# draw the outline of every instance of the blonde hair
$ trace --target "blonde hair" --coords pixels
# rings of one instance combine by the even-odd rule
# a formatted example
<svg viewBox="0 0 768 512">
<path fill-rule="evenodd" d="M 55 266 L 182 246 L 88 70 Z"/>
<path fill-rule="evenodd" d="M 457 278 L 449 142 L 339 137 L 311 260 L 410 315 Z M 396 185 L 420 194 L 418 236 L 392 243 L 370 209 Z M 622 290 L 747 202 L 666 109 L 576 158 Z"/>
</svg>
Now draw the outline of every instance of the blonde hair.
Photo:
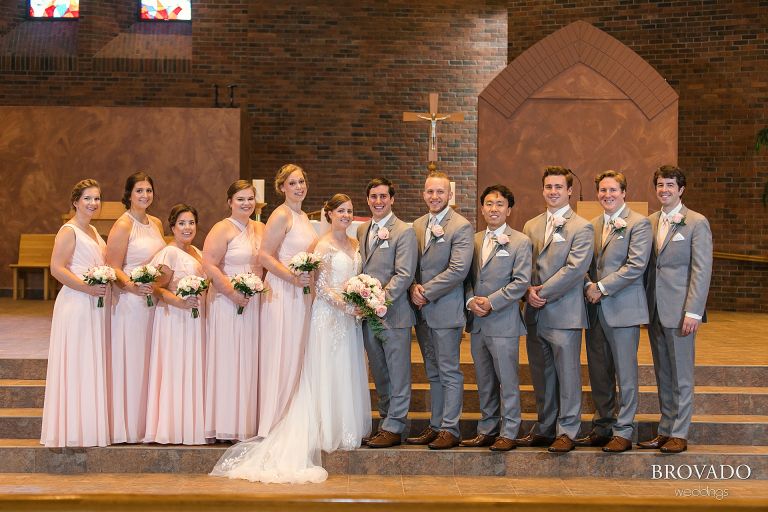
<svg viewBox="0 0 768 512">
<path fill-rule="evenodd" d="M 285 195 L 281 188 L 290 175 L 294 172 L 297 171 L 301 172 L 304 178 L 305 182 L 309 182 L 307 176 L 305 172 L 301 167 L 293 163 L 289 163 L 282 166 L 278 171 L 275 178 L 274 186 L 277 193 L 281 195 Z"/>
</svg>

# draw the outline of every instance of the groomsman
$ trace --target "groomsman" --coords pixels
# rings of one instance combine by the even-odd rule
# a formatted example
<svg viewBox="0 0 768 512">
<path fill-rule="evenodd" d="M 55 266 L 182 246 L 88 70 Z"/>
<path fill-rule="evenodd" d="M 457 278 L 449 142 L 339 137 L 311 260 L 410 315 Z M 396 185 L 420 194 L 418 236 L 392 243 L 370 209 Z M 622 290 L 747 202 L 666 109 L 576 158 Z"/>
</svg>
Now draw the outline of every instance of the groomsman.
<svg viewBox="0 0 768 512">
<path fill-rule="evenodd" d="M 584 290 L 588 302 L 587 307 L 590 328 L 586 330 L 586 343 L 592 399 L 596 407 L 592 431 L 586 437 L 576 440 L 577 446 L 602 446 L 603 452 L 623 452 L 632 448 L 633 423 L 638 404 L 638 371 L 637 354 L 641 324 L 648 324 L 648 313 L 643 278 L 649 260 L 652 243 L 651 225 L 646 217 L 631 210 L 625 202 L 627 182 L 623 173 L 609 170 L 598 175 L 595 180 L 598 199 L 605 212 L 591 221 L 594 231 L 594 252 Z M 617 379 L 620 399 L 618 416 L 615 415 Z"/>
<path fill-rule="evenodd" d="M 650 316 L 649 333 L 657 383 L 661 414 L 657 436 L 651 440 L 638 443 L 639 448 L 658 449 L 665 453 L 679 453 L 687 450 L 687 439 L 693 411 L 694 373 L 694 343 L 697 330 L 704 319 L 711 274 L 713 244 L 709 223 L 704 216 L 685 207 L 681 201 L 686 184 L 686 177 L 680 169 L 674 166 L 664 165 L 655 172 L 653 181 L 662 210 L 649 216 L 655 237 L 646 279 L 646 291 Z"/>
<path fill-rule="evenodd" d="M 528 435 L 515 441 L 521 446 L 549 446 L 549 452 L 567 452 L 572 450 L 580 427 L 581 395 L 580 355 L 582 329 L 588 327 L 583 292 L 583 282 L 592 258 L 594 231 L 590 223 L 574 213 L 569 204 L 573 181 L 571 170 L 561 167 L 546 167 L 543 176 L 543 195 L 547 208 L 546 212 L 528 221 L 524 227 L 524 233 L 531 239 L 533 246 L 533 263 L 531 284 L 526 295 L 525 320 L 527 327 L 527 350 L 536 399 L 538 418 Z"/>
<path fill-rule="evenodd" d="M 530 279 L 532 259 L 531 242 L 524 234 L 509 227 L 506 222 L 514 204 L 514 196 L 508 188 L 502 185 L 494 185 L 485 189 L 480 198 L 481 210 L 487 225 L 486 230 L 476 233 L 474 243 L 474 255 L 470 272 L 465 284 L 466 307 L 469 311 L 466 330 L 471 333 L 471 350 L 476 372 L 481 414 L 476 437 L 461 442 L 460 446 L 477 447 L 490 446 L 491 451 L 508 451 L 514 448 L 521 420 L 521 413 L 518 370 L 519 336 L 526 333 L 518 301 L 526 294 Z"/>
<path fill-rule="evenodd" d="M 448 176 L 440 172 L 431 172 L 425 182 L 423 197 L 430 212 L 417 219 L 413 225 L 419 245 L 420 256 L 415 281 L 411 289 L 411 299 L 418 312 L 416 333 L 425 364 L 426 373 L 430 383 L 431 413 L 430 425 L 418 436 L 406 439 L 409 444 L 428 444 L 430 449 L 447 449 L 457 446 L 460 441 L 459 423 L 463 398 L 463 375 L 460 368 L 460 342 L 465 322 L 463 283 L 471 265 L 473 249 L 471 224 L 448 205 L 452 195 Z"/>
<path fill-rule="evenodd" d="M 357 237 L 363 261 L 362 272 L 378 279 L 384 288 L 387 300 L 392 301 L 383 320 L 385 342 L 376 339 L 368 323 L 364 322 L 363 334 L 365 346 L 378 397 L 378 408 L 381 418 L 378 431 L 365 443 L 372 448 L 384 448 L 400 444 L 409 408 L 411 392 L 411 329 L 415 323 L 415 316 L 408 300 L 408 290 L 414 279 L 418 254 L 416 237 L 413 229 L 395 216 L 392 210 L 395 193 L 395 186 L 385 178 L 374 178 L 368 184 L 366 190 L 368 204 L 373 220 L 358 226 Z"/>
</svg>

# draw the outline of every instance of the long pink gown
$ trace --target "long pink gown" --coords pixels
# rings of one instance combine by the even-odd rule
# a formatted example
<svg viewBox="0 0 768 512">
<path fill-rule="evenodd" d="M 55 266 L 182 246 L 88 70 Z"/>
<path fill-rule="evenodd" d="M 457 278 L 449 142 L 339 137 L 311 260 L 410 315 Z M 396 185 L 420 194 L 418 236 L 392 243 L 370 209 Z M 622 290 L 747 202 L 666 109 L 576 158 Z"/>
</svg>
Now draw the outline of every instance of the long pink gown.
<svg viewBox="0 0 768 512">
<path fill-rule="evenodd" d="M 301 288 L 268 273 L 264 284 L 269 290 L 262 299 L 259 374 L 259 436 L 265 437 L 282 417 L 291 398 L 296 389 L 301 370 L 305 346 L 308 335 L 311 295 L 305 295 Z M 281 263 L 287 266 L 293 256 L 308 249 L 317 239 L 316 233 L 303 211 L 299 214 L 289 209 L 293 217 L 292 226 L 279 248 L 277 256 Z"/>
<path fill-rule="evenodd" d="M 41 444 L 50 447 L 66 447 L 106 446 L 110 443 L 109 425 L 106 341 L 106 315 L 109 308 L 97 308 L 97 297 L 64 286 L 57 296 L 52 317 L 41 438 Z M 75 232 L 76 245 L 68 269 L 77 276 L 83 275 L 90 267 L 105 265 L 105 244 L 94 228 L 95 240 L 75 225 L 66 224 L 60 229 L 71 229 Z"/>
<path fill-rule="evenodd" d="M 210 439 L 233 440 L 244 440 L 256 435 L 258 416 L 257 388 L 260 295 L 253 295 L 242 314 L 237 314 L 237 305 L 228 298 L 211 287 L 209 294 L 206 364 L 205 437 Z M 233 219 L 228 218 L 241 232 L 230 241 L 220 267 L 225 276 L 233 277 L 237 274 L 255 271 L 260 241 L 255 233 L 253 221 L 244 226 Z"/>
<path fill-rule="evenodd" d="M 193 318 L 191 309 L 183 309 L 161 301 L 156 306 L 152 331 L 147 406 L 147 414 L 145 442 L 192 445 L 205 443 L 204 428 L 204 362 L 206 317 L 203 305 L 199 308 L 200 317 Z M 191 275 L 205 277 L 201 263 L 194 257 L 177 247 L 168 245 L 152 259 L 152 265 L 168 267 L 174 275 L 166 288 L 175 293 L 180 279 Z"/>
<path fill-rule="evenodd" d="M 111 434 L 113 443 L 140 443 L 145 437 L 149 361 L 150 351 L 151 330 L 155 308 L 147 306 L 145 297 L 122 291 L 115 287 L 112 302 L 110 353 L 111 368 Z M 132 224 L 123 270 L 128 276 L 135 267 L 148 264 L 154 255 L 166 245 L 162 235 L 153 221 L 144 224 L 136 220 L 130 213 L 125 212 Z"/>
</svg>

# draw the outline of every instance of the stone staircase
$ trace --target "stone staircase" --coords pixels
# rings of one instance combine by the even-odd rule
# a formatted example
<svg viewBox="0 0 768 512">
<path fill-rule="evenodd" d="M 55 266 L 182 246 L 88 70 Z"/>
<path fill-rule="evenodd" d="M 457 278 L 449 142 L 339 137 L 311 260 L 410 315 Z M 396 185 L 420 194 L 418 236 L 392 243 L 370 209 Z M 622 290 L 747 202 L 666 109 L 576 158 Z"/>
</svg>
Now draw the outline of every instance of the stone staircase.
<svg viewBox="0 0 768 512">
<path fill-rule="evenodd" d="M 484 449 L 459 449 L 437 452 L 421 447 L 404 446 L 383 450 L 362 449 L 325 455 L 324 464 L 331 473 L 362 474 L 497 475 L 579 477 L 652 478 L 654 465 L 749 465 L 752 479 L 768 479 L 768 372 L 762 366 L 698 366 L 696 371 L 695 417 L 690 431 L 690 451 L 677 455 L 663 455 L 656 451 L 633 450 L 622 454 L 605 454 L 598 449 L 579 449 L 564 455 L 551 454 L 540 448 L 520 448 L 507 453 L 494 453 Z M 45 385 L 46 359 L 0 359 L 0 472 L 81 473 L 85 472 L 138 473 L 174 472 L 179 473 L 200 473 L 209 471 L 228 444 L 201 446 L 119 445 L 104 448 L 49 449 L 38 445 Z M 658 404 L 652 365 L 641 365 L 640 370 L 640 406 L 636 420 L 638 438 L 645 439 L 654 435 L 658 420 Z M 422 363 L 414 362 L 410 433 L 417 433 L 428 424 L 429 390 Z M 461 421 L 462 437 L 473 436 L 479 413 L 474 367 L 470 362 L 462 362 L 465 379 L 464 411 Z M 535 405 L 528 364 L 520 364 L 523 432 L 535 421 Z M 582 368 L 583 430 L 587 430 L 594 409 L 589 394 L 588 377 L 585 364 Z M 370 384 L 372 403 L 376 402 L 376 392 Z M 374 425 L 378 415 L 373 412 Z"/>
</svg>

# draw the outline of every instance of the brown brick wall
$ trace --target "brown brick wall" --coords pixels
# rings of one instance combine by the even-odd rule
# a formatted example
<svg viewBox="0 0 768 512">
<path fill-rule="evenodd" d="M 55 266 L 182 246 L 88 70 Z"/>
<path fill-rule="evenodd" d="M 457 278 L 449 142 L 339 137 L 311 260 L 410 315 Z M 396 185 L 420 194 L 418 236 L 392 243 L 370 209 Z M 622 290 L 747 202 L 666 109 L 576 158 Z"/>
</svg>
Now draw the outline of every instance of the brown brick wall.
<svg viewBox="0 0 768 512">
<path fill-rule="evenodd" d="M 68 105 L 211 106 L 211 85 L 217 82 L 226 101 L 226 83 L 238 83 L 237 102 L 247 110 L 250 127 L 252 177 L 270 178 L 281 163 L 294 160 L 310 171 L 311 190 L 306 207 L 313 211 L 334 191 L 350 191 L 359 210 L 364 210 L 362 189 L 368 176 L 385 173 L 400 185 L 396 211 L 409 220 L 424 211 L 419 192 L 427 149 L 427 127 L 401 123 L 402 110 L 423 111 L 428 91 L 440 92 L 441 111 L 466 111 L 468 122 L 441 127 L 441 167 L 457 178 L 461 211 L 474 219 L 477 95 L 506 64 L 535 42 L 575 20 L 585 20 L 623 42 L 654 66 L 680 94 L 679 163 L 691 176 L 685 203 L 711 218 L 717 251 L 768 255 L 767 229 L 759 196 L 768 175 L 768 152 L 755 156 L 752 148 L 755 131 L 768 123 L 768 4 L 765 0 L 648 2 L 636 0 L 508 1 L 313 1 L 202 0 L 195 2 L 192 25 L 137 25 L 134 0 L 83 0 L 80 22 L 52 30 L 41 22 L 25 21 L 25 0 L 0 0 L 0 105 Z M 711 307 L 768 312 L 768 301 L 749 298 L 743 288 L 751 284 L 764 292 L 768 265 L 716 261 Z M 60 29 L 67 50 L 56 54 L 45 33 Z M 274 204 L 276 197 L 270 191 L 266 200 Z"/>
</svg>

